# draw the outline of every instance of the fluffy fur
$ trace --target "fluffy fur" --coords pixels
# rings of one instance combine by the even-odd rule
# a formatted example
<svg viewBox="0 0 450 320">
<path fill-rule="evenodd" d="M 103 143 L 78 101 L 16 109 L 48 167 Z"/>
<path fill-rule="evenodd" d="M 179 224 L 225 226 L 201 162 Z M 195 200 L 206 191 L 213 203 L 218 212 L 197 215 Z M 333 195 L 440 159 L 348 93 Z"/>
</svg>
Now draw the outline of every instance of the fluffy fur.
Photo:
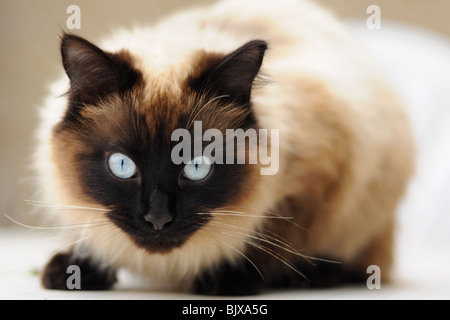
<svg viewBox="0 0 450 320">
<path fill-rule="evenodd" d="M 261 67 L 268 82 L 251 90 L 251 111 L 255 121 L 244 125 L 280 130 L 279 173 L 272 176 L 260 176 L 258 166 L 249 165 L 241 175 L 246 178 L 236 186 L 238 194 L 230 195 L 220 207 L 229 214 L 214 214 L 180 246 L 164 252 L 152 252 L 136 244 L 132 237 L 108 219 L 109 206 L 101 205 L 79 180 L 79 164 L 75 155 L 87 147 L 76 137 L 84 134 L 82 129 L 66 131 L 73 86 L 90 86 L 89 81 L 102 81 L 100 77 L 71 84 L 69 95 L 59 96 L 68 90 L 67 77 L 55 84 L 43 108 L 36 165 L 40 177 L 43 203 L 96 208 L 100 210 L 56 208 L 53 215 L 61 225 L 84 225 L 72 231 L 74 243 L 68 252 L 73 261 L 86 258 L 101 271 L 126 268 L 149 278 L 153 287 L 216 294 L 238 294 L 255 293 L 266 286 L 314 286 L 327 285 L 350 279 L 364 279 L 367 266 L 375 264 L 381 267 L 383 279 L 387 279 L 392 261 L 392 243 L 396 205 L 404 190 L 412 169 L 412 143 L 408 121 L 398 102 L 378 76 L 370 61 L 352 40 L 344 28 L 330 14 L 306 1 L 225 1 L 208 8 L 184 12 L 164 20 L 153 27 L 119 31 L 98 47 L 116 54 L 120 61 L 136 72 L 131 90 L 124 97 L 116 80 L 114 92 L 105 92 L 100 100 L 89 101 L 90 92 L 79 110 L 90 129 L 96 125 L 96 136 L 116 138 L 118 126 L 128 130 L 123 121 L 131 121 L 121 108 L 125 100 L 145 120 L 143 124 L 151 131 L 160 120 L 174 130 L 197 104 L 204 105 L 211 100 L 186 87 L 223 57 L 252 40 L 261 39 L 269 45 Z M 235 120 L 247 117 L 239 108 L 220 108 L 217 101 L 204 110 L 200 118 L 211 127 L 236 127 Z M 57 276 L 47 271 L 56 264 L 51 262 L 44 275 L 46 288 L 62 288 L 48 279 Z M 309 259 L 309 256 L 342 262 L 337 264 Z M 94 288 L 110 288 L 111 280 L 104 285 Z M 84 104 L 96 104 L 84 109 Z M 246 213 L 237 215 L 233 211 Z M 305 273 L 307 280 L 299 272 Z"/>
</svg>

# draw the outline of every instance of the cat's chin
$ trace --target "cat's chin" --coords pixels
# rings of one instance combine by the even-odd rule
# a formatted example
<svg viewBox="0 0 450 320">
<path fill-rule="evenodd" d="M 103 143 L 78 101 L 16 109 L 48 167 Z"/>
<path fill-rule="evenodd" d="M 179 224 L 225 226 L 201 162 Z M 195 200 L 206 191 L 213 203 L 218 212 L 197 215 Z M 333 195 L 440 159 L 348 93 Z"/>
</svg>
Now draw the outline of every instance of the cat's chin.
<svg viewBox="0 0 450 320">
<path fill-rule="evenodd" d="M 174 238 L 169 236 L 159 235 L 151 235 L 153 236 L 143 237 L 129 236 L 136 245 L 151 254 L 168 254 L 173 250 L 180 247 L 185 243 L 186 239 Z"/>
</svg>

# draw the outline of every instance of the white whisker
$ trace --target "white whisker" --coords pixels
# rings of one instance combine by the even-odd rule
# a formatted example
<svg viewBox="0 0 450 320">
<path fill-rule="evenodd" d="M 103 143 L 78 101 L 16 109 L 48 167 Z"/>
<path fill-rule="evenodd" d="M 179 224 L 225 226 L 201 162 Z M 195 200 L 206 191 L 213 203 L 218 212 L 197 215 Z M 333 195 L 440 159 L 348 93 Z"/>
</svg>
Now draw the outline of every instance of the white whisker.
<svg viewBox="0 0 450 320">
<path fill-rule="evenodd" d="M 110 223 L 112 223 L 106 220 L 100 222 L 92 223 L 75 224 L 63 226 L 33 226 L 22 223 L 18 221 L 6 214 L 3 214 L 4 216 L 14 223 L 18 225 L 29 229 L 40 230 L 50 230 L 71 229 L 78 229 L 88 227 L 92 227 L 106 225 Z"/>
<path fill-rule="evenodd" d="M 233 228 L 228 228 L 231 230 L 250 238 L 264 242 L 273 246 L 281 249 L 285 251 L 301 257 L 306 259 L 311 257 L 309 257 L 304 255 L 294 248 L 289 248 L 289 246 L 285 243 L 279 240 L 274 238 L 273 240 L 278 242 L 282 244 L 278 244 L 265 238 L 264 235 L 262 235 L 255 231 L 250 231 L 260 235 L 261 236 L 256 236 L 243 232 L 236 230 L 237 229 L 243 229 L 243 230 L 248 232 L 249 231 L 236 226 L 230 225 L 227 226 L 231 227 L 235 227 Z M 221 225 L 217 224 L 215 226 L 222 227 Z"/>
<path fill-rule="evenodd" d="M 255 243 L 250 241 L 244 240 L 247 243 L 268 253 L 277 259 L 288 267 L 295 272 L 306 279 L 307 280 L 309 280 L 303 273 L 296 268 L 290 263 L 283 258 L 283 257 L 278 254 L 277 254 L 270 249 L 264 246 L 255 244 Z"/>
<path fill-rule="evenodd" d="M 235 238 L 237 238 L 252 246 L 261 250 L 267 253 L 281 262 L 298 274 L 308 280 L 308 278 L 300 271 L 296 268 L 283 257 L 279 254 L 270 249 L 263 245 L 260 245 L 248 240 L 240 238 L 222 231 L 221 233 L 228 236 Z"/>
<path fill-rule="evenodd" d="M 50 255 L 50 259 L 57 254 L 66 248 L 73 245 L 77 244 L 82 241 L 90 239 L 96 236 L 98 236 L 104 234 L 104 233 L 113 231 L 117 228 L 112 228 L 114 229 L 110 229 L 102 230 L 93 234 L 90 234 L 84 237 L 73 241 L 63 246 Z M 93 232 L 93 230 L 85 229 L 82 231 L 85 232 L 87 231 L 91 233 Z"/>
<path fill-rule="evenodd" d="M 224 206 L 226 207 L 221 207 L 221 209 L 232 208 L 232 209 L 237 208 L 243 208 L 248 209 L 255 210 L 259 212 L 263 211 L 264 212 L 275 216 L 282 217 L 284 217 L 282 215 L 273 211 L 254 207 L 246 206 Z M 297 224 L 296 222 L 292 221 L 295 218 L 291 217 L 286 217 L 287 219 L 289 223 L 297 227 L 306 232 L 309 232 L 309 230 Z"/>
<path fill-rule="evenodd" d="M 102 264 L 101 263 L 101 268 L 105 268 L 113 265 L 124 251 L 130 246 L 130 242 L 126 242 L 122 244 L 119 250 L 117 250 L 117 252 L 109 261 Z M 112 236 L 105 240 L 109 240 L 114 237 L 121 233 L 122 231 L 119 229 L 118 232 L 114 233 Z M 118 229 L 119 228 L 116 228 L 112 230 Z"/>
<path fill-rule="evenodd" d="M 69 205 L 54 203 L 48 203 L 40 201 L 32 200 L 25 200 L 26 203 L 33 206 L 40 207 L 44 207 L 60 209 L 75 209 L 93 211 L 108 212 L 112 210 L 110 209 L 81 206 Z"/>
<path fill-rule="evenodd" d="M 254 267 L 261 277 L 264 282 L 265 280 L 265 279 L 263 275 L 259 269 L 255 264 L 249 257 L 239 250 L 231 245 L 227 243 L 223 243 L 226 245 L 237 252 L 242 256 Z"/>
<path fill-rule="evenodd" d="M 250 263 L 252 264 L 252 265 L 259 274 L 263 280 L 264 282 L 265 280 L 265 279 L 263 275 L 259 269 L 253 261 L 246 255 L 241 251 L 236 248 L 230 244 L 223 241 L 221 241 L 222 243 L 223 244 L 229 247 L 237 252 L 242 256 Z M 220 250 L 222 251 L 222 248 L 221 248 L 216 244 L 213 242 L 209 241 L 208 237 L 204 235 L 204 231 L 202 229 L 198 230 L 198 231 L 205 240 L 214 245 Z"/>
<path fill-rule="evenodd" d="M 96 235 L 94 234 L 86 237 L 84 237 L 80 239 L 78 239 L 67 244 L 57 250 L 49 256 L 49 260 L 50 259 L 60 252 L 64 250 L 64 249 L 68 247 L 84 240 L 86 240 Z"/>
<path fill-rule="evenodd" d="M 237 232 L 243 235 L 266 243 L 290 253 L 305 259 L 308 263 L 313 264 L 310 260 L 320 261 L 324 262 L 333 263 L 340 263 L 342 262 L 326 259 L 320 258 L 303 254 L 298 249 L 294 247 L 290 244 L 285 239 L 274 233 L 268 230 L 265 230 L 266 233 L 264 233 L 228 223 L 218 220 L 214 221 L 210 221 L 209 223 L 216 227 L 221 228 L 227 229 L 231 231 Z M 266 232 L 272 233 L 274 236 L 267 235 Z M 257 235 L 252 235 L 245 232 L 253 233 Z M 237 230 L 243 230 L 241 231 Z"/>
<path fill-rule="evenodd" d="M 229 216 L 251 217 L 263 218 L 274 219 L 279 219 L 286 220 L 293 219 L 293 217 L 272 216 L 262 215 L 256 215 L 241 213 L 230 213 L 217 211 L 213 211 L 211 212 L 197 212 L 196 214 L 200 215 L 204 215 Z"/>
<path fill-rule="evenodd" d="M 198 112 L 197 112 L 193 118 L 190 117 L 189 120 L 188 124 L 186 128 L 188 131 L 190 127 L 191 127 L 193 122 L 195 122 L 195 120 L 197 117 L 201 112 L 204 108 L 214 101 L 219 99 L 224 98 L 231 97 L 228 95 L 222 95 L 218 96 L 215 96 L 217 97 L 213 98 L 206 103 L 206 104 L 202 106 Z M 195 108 L 191 111 L 194 112 L 198 105 L 198 103 Z M 192 112 L 191 114 L 193 114 Z"/>
</svg>

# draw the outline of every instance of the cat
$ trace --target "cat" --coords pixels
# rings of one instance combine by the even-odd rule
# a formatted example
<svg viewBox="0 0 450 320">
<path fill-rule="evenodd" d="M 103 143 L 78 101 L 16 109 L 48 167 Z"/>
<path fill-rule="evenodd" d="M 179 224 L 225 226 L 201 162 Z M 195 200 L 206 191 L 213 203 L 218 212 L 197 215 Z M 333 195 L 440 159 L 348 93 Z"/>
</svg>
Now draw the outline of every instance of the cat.
<svg viewBox="0 0 450 320">
<path fill-rule="evenodd" d="M 257 294 L 269 288 L 327 287 L 367 279 L 366 269 L 371 265 L 380 266 L 382 281 L 388 281 L 393 260 L 394 214 L 413 169 L 414 145 L 407 115 L 365 52 L 359 48 L 343 25 L 327 11 L 307 1 L 236 1 L 232 0 L 176 14 L 152 26 L 119 31 L 98 46 L 74 34 L 64 33 L 61 37 L 62 63 L 67 76 L 54 84 L 42 110 L 35 164 L 39 177 L 42 202 L 61 226 L 67 226 L 66 234 L 71 241 L 53 256 L 42 272 L 43 287 L 51 289 L 67 289 L 68 265 L 78 265 L 81 271 L 81 290 L 108 290 L 116 284 L 118 270 L 125 269 L 149 279 L 152 288 L 212 295 L 238 295 Z M 174 131 L 181 128 L 191 130 L 193 121 L 201 121 L 203 131 L 209 129 L 278 130 L 278 169 L 275 174 L 261 175 L 261 163 L 216 164 L 201 156 L 186 163 L 175 164 L 170 154 L 177 142 L 171 139 Z"/>
</svg>

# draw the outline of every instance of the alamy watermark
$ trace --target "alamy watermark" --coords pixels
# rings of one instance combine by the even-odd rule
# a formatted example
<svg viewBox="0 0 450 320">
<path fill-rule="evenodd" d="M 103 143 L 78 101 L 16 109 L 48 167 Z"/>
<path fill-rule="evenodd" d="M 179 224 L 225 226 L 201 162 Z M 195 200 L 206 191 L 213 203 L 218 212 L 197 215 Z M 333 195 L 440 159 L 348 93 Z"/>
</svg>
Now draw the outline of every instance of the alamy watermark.
<svg viewBox="0 0 450 320">
<path fill-rule="evenodd" d="M 369 30 L 376 30 L 381 29 L 381 8 L 377 5 L 371 5 L 366 8 L 366 13 L 371 15 L 366 19 L 366 25 Z M 81 29 L 81 8 L 77 5 L 71 5 L 66 8 L 66 13 L 71 15 L 66 19 L 66 25 L 69 30 L 77 29 Z"/>
<path fill-rule="evenodd" d="M 77 265 L 69 265 L 67 268 L 66 273 L 71 275 L 67 278 L 66 283 L 66 285 L 67 289 L 72 290 L 80 290 L 81 288 L 81 270 L 79 266 Z"/>
<path fill-rule="evenodd" d="M 366 12 L 368 14 L 372 14 L 367 18 L 366 22 L 366 25 L 369 30 L 376 30 L 381 29 L 381 10 L 379 6 L 377 5 L 370 5 L 369 7 L 368 5 Z"/>
<path fill-rule="evenodd" d="M 367 267 L 366 273 L 371 275 L 367 278 L 366 284 L 368 289 L 371 290 L 377 289 L 377 290 L 381 289 L 381 270 L 379 266 L 375 265 L 371 265 Z"/>
<path fill-rule="evenodd" d="M 210 159 L 212 163 L 221 164 L 261 164 L 260 175 L 274 175 L 278 172 L 279 166 L 279 129 L 270 129 L 270 135 L 268 129 L 257 129 L 250 128 L 244 131 L 243 129 L 225 129 L 224 134 L 221 130 L 213 128 L 208 129 L 203 132 L 202 121 L 194 121 L 193 137 L 189 130 L 182 128 L 177 129 L 172 132 L 171 139 L 173 141 L 178 142 L 173 148 L 171 152 L 171 159 L 174 164 L 187 164 L 194 158 L 202 156 Z"/>
<path fill-rule="evenodd" d="M 77 29 L 81 29 L 81 10 L 79 6 L 75 5 L 71 5 L 67 7 L 66 12 L 66 13 L 71 15 L 66 19 L 66 25 L 69 30 Z"/>
</svg>

